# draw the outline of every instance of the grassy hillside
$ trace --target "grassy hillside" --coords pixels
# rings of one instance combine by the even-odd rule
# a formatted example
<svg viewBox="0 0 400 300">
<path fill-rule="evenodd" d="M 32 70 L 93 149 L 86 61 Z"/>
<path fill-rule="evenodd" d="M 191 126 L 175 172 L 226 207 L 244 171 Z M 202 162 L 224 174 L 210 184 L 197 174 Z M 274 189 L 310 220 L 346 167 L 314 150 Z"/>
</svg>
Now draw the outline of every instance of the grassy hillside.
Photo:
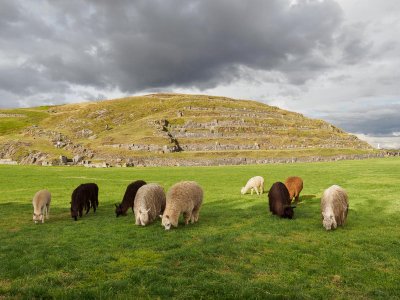
<svg viewBox="0 0 400 300">
<path fill-rule="evenodd" d="M 372 148 L 366 143 L 321 120 L 313 120 L 296 113 L 283 110 L 253 101 L 236 100 L 220 97 L 167 94 L 152 95 L 97 102 L 25 109 L 0 110 L 0 158 L 9 158 L 19 160 L 33 153 L 40 153 L 33 162 L 51 161 L 62 155 L 72 157 L 77 155 L 85 159 L 114 162 L 125 162 L 132 158 L 145 157 L 150 156 L 166 160 L 181 158 L 176 152 L 186 153 L 185 157 L 209 158 L 211 152 L 224 153 L 232 157 L 275 157 L 278 151 L 289 151 L 298 156 L 308 156 L 311 150 L 321 149 L 346 154 L 350 152 L 365 153 L 373 152 Z"/>
<path fill-rule="evenodd" d="M 388 159 L 278 165 L 211 167 L 90 169 L 71 167 L 0 166 L 0 211 L 0 298 L 8 298 L 123 299 L 170 298 L 181 299 L 220 298 L 258 299 L 273 298 L 318 299 L 395 299 L 400 297 L 399 279 L 400 259 L 400 225 L 398 201 L 400 158 Z M 204 188 L 205 196 L 199 223 L 165 231 L 159 221 L 147 227 L 136 227 L 131 211 L 126 217 L 115 218 L 114 204 L 121 200 L 127 184 L 138 179 L 159 183 L 167 190 L 176 182 L 183 179 L 196 180 Z M 283 181 L 287 176 L 298 175 L 304 179 L 304 189 L 293 220 L 284 220 L 271 216 L 267 209 L 267 195 L 240 195 L 240 189 L 250 176 L 264 175 L 266 190 L 277 180 Z M 322 226 L 319 204 L 322 191 L 333 184 L 339 184 L 348 191 L 350 202 L 348 221 L 344 227 L 328 233 Z M 99 197 L 100 205 L 96 215 L 91 212 L 75 223 L 69 216 L 70 194 L 77 185 L 85 182 L 96 182 L 100 189 Z M 43 224 L 33 225 L 31 197 L 41 188 L 48 188 L 53 194 L 50 220 Z"/>
</svg>

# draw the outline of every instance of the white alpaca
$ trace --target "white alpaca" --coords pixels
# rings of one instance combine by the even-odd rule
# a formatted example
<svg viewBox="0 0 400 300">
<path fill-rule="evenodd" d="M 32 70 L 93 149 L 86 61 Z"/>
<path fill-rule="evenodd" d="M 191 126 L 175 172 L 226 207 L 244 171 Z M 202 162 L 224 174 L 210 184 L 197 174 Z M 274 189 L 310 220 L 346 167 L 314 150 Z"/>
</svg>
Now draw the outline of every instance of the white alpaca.
<svg viewBox="0 0 400 300">
<path fill-rule="evenodd" d="M 325 190 L 321 198 L 321 213 L 323 221 L 323 225 L 326 230 L 336 229 L 336 227 L 344 224 L 346 220 L 349 206 L 347 193 L 344 189 L 337 185 L 334 185 Z"/>
<path fill-rule="evenodd" d="M 134 204 L 135 224 L 145 226 L 149 224 L 155 220 L 159 215 L 163 213 L 165 208 L 166 202 L 166 198 L 164 190 L 162 187 L 156 184 L 146 184 L 139 188 L 137 192 L 134 200 Z"/>
<path fill-rule="evenodd" d="M 44 222 L 44 217 L 46 214 L 46 219 L 49 219 L 49 212 L 50 208 L 51 196 L 50 192 L 46 190 L 39 190 L 34 196 L 32 202 L 34 209 L 33 217 L 33 221 L 36 223 L 40 220 L 43 224 Z"/>
<path fill-rule="evenodd" d="M 250 188 L 251 191 L 251 193 L 252 195 L 254 190 L 255 190 L 258 196 L 260 193 L 262 194 L 264 190 L 264 178 L 260 176 L 256 176 L 251 178 L 250 178 L 246 184 L 245 187 L 242 187 L 241 192 L 241 194 L 246 194 Z"/>
</svg>

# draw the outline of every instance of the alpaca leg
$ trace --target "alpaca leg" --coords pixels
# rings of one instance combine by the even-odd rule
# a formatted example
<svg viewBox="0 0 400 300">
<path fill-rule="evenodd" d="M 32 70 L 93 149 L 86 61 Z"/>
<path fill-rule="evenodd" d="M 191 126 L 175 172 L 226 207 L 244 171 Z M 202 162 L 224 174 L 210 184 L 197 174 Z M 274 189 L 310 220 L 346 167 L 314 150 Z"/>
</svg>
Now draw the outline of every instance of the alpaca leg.
<svg viewBox="0 0 400 300">
<path fill-rule="evenodd" d="M 49 219 L 50 206 L 48 203 L 46 207 L 47 208 L 46 211 L 46 218 Z"/>
<path fill-rule="evenodd" d="M 190 220 L 191 223 L 195 223 L 196 221 L 196 211 L 195 208 L 192 212 Z"/>
<path fill-rule="evenodd" d="M 254 189 L 252 187 L 251 189 L 251 195 L 253 195 L 253 193 Z"/>
<path fill-rule="evenodd" d="M 135 218 L 135 225 L 141 225 L 140 222 L 140 217 L 139 216 Z"/>
<path fill-rule="evenodd" d="M 183 213 L 185 225 L 186 225 L 188 224 L 190 219 L 191 219 L 192 215 L 192 214 L 188 212 L 184 212 L 186 213 Z"/>
<path fill-rule="evenodd" d="M 337 227 L 337 222 L 335 216 L 333 219 L 332 225 L 332 229 L 336 229 Z"/>
<path fill-rule="evenodd" d="M 257 187 L 255 187 L 256 194 L 259 195 L 259 192 Z"/>
<path fill-rule="evenodd" d="M 86 212 L 87 215 L 90 209 L 91 204 L 89 200 L 87 200 L 85 204 Z"/>
<path fill-rule="evenodd" d="M 192 223 L 194 223 L 198 221 L 199 217 L 199 209 L 195 210 L 194 209 L 192 216 L 192 221 L 193 219 Z"/>
<path fill-rule="evenodd" d="M 186 219 L 187 213 L 183 212 L 182 214 L 186 225 Z"/>
<path fill-rule="evenodd" d="M 44 220 L 46 211 L 46 207 L 45 205 L 42 209 L 42 221 L 41 219 L 42 223 L 44 223 Z"/>
</svg>

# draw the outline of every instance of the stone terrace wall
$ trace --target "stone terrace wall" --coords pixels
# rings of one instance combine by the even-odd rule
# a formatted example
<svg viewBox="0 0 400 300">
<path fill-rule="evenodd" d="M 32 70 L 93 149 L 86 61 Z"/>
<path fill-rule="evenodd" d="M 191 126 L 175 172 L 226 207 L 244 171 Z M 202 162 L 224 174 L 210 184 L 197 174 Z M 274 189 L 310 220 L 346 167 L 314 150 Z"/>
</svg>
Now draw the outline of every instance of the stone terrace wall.
<svg viewBox="0 0 400 300">
<path fill-rule="evenodd" d="M 296 157 L 288 158 L 226 158 L 204 159 L 192 159 L 150 158 L 145 158 L 129 159 L 125 164 L 120 160 L 111 160 L 107 162 L 109 166 L 138 167 L 147 167 L 170 166 L 207 166 L 230 165 L 266 164 L 283 163 L 310 162 L 316 162 L 348 160 L 357 160 L 373 158 L 382 158 L 387 155 L 383 152 L 379 153 L 346 155 L 329 156 L 331 157 L 314 156 L 295 158 Z"/>
</svg>

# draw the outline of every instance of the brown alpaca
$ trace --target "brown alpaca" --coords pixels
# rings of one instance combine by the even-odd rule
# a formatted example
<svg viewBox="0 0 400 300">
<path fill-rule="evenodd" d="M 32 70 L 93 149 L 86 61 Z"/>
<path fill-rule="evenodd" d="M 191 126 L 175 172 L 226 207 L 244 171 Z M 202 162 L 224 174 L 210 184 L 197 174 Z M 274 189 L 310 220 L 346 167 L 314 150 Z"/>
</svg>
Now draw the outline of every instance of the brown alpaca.
<svg viewBox="0 0 400 300">
<path fill-rule="evenodd" d="M 295 198 L 295 202 L 298 202 L 300 193 L 302 191 L 303 187 L 303 180 L 299 177 L 295 176 L 291 176 L 286 179 L 285 184 L 289 192 L 290 198 L 292 202 L 294 197 Z"/>
</svg>

